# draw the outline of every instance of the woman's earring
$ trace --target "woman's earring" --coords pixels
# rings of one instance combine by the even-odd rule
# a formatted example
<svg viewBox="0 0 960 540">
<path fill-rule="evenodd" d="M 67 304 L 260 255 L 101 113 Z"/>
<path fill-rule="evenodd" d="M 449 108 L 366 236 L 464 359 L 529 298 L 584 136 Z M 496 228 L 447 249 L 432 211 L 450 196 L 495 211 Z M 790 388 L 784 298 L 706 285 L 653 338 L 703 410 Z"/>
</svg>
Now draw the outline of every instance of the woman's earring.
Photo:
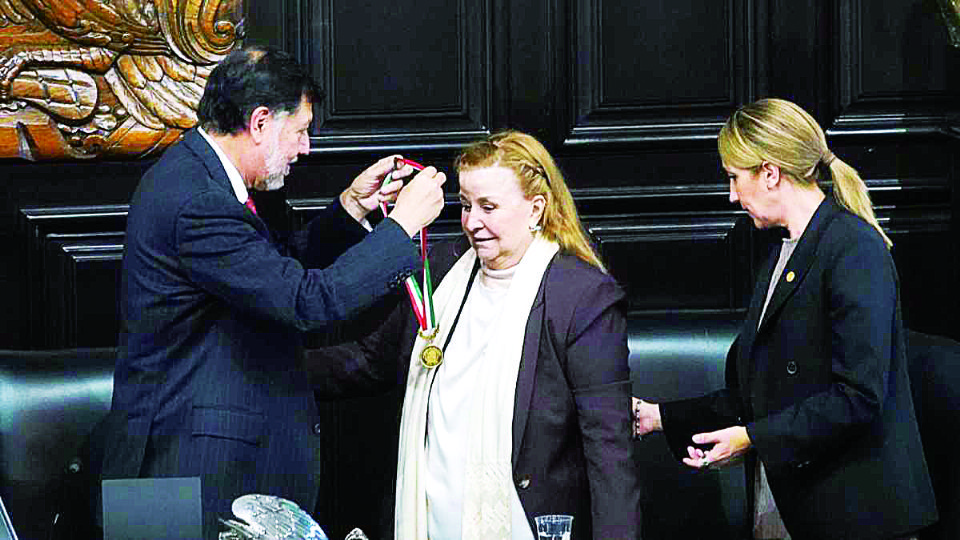
<svg viewBox="0 0 960 540">
<path fill-rule="evenodd" d="M 537 232 L 541 230 L 541 226 L 539 223 L 534 225 L 529 225 L 528 227 L 531 232 Z"/>
</svg>

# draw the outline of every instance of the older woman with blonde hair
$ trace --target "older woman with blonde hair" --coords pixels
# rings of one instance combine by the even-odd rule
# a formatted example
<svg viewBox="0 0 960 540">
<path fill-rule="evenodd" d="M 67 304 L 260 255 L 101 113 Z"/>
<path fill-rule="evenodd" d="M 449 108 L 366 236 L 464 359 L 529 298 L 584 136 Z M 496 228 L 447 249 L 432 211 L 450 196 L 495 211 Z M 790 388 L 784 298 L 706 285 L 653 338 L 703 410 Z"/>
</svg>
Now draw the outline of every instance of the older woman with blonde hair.
<svg viewBox="0 0 960 540">
<path fill-rule="evenodd" d="M 916 423 L 907 372 L 896 268 L 889 251 L 890 241 L 876 220 L 865 184 L 854 169 L 833 154 L 818 123 L 797 105 L 781 99 L 765 99 L 740 107 L 722 127 L 718 143 L 721 160 L 730 181 L 730 201 L 739 203 L 759 228 L 782 228 L 785 237 L 760 269 L 743 328 L 728 354 L 725 389 L 701 398 L 661 404 L 636 402 L 636 434 L 662 429 L 677 456 L 693 468 L 721 467 L 746 456 L 754 515 L 752 537 L 767 539 L 888 539 L 908 537 L 936 519 L 936 509 Z M 832 194 L 825 186 L 832 179 Z"/>
<path fill-rule="evenodd" d="M 434 246 L 427 261 L 437 288 L 432 297 L 436 323 L 416 320 L 410 306 L 401 306 L 379 330 L 355 347 L 327 349 L 319 360 L 327 362 L 332 393 L 352 388 L 345 380 L 397 382 L 396 372 L 376 375 L 376 370 L 399 364 L 406 386 L 401 419 L 396 488 L 395 532 L 398 539 L 536 539 L 534 517 L 547 514 L 573 515 L 572 538 L 639 538 L 639 489 L 630 430 L 630 385 L 623 291 L 604 269 L 583 228 L 561 172 L 543 145 L 531 136 L 513 131 L 497 134 L 467 147 L 457 159 L 463 239 Z M 417 288 L 430 297 L 428 286 Z"/>
</svg>

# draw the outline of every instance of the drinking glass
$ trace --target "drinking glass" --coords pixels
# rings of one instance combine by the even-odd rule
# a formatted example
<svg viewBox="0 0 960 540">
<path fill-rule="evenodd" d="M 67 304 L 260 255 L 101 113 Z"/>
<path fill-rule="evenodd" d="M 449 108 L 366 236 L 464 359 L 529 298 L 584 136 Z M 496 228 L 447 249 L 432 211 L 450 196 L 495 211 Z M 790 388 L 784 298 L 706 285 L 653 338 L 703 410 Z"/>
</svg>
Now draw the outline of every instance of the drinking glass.
<svg viewBox="0 0 960 540">
<path fill-rule="evenodd" d="M 573 516 L 567 515 L 542 515 L 535 518 L 538 536 L 540 540 L 570 540 L 572 526 Z"/>
</svg>

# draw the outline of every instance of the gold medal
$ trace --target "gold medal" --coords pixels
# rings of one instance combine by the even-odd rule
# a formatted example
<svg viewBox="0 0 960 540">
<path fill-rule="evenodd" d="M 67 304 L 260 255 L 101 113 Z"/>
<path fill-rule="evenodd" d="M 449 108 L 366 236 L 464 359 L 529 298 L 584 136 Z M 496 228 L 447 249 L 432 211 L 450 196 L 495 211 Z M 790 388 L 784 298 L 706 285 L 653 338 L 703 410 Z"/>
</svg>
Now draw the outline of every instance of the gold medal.
<svg viewBox="0 0 960 540">
<path fill-rule="evenodd" d="M 440 348 L 431 344 L 429 344 L 422 349 L 420 356 L 421 364 L 426 368 L 431 369 L 440 365 L 443 359 L 443 353 Z"/>
</svg>

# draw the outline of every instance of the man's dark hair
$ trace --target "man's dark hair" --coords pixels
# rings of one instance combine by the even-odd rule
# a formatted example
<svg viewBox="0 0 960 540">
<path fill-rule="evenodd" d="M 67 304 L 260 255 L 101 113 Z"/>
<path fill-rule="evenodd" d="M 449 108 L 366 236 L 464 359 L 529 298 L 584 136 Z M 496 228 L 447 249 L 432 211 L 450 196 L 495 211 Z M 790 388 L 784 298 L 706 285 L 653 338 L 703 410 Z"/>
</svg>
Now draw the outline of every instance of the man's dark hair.
<svg viewBox="0 0 960 540">
<path fill-rule="evenodd" d="M 272 113 L 296 113 L 304 96 L 313 104 L 323 98 L 322 92 L 304 68 L 289 54 L 271 47 L 253 47 L 231 52 L 211 71 L 198 107 L 199 124 L 210 133 L 234 135 L 243 132 L 254 109 L 261 106 L 267 107 Z"/>
</svg>

